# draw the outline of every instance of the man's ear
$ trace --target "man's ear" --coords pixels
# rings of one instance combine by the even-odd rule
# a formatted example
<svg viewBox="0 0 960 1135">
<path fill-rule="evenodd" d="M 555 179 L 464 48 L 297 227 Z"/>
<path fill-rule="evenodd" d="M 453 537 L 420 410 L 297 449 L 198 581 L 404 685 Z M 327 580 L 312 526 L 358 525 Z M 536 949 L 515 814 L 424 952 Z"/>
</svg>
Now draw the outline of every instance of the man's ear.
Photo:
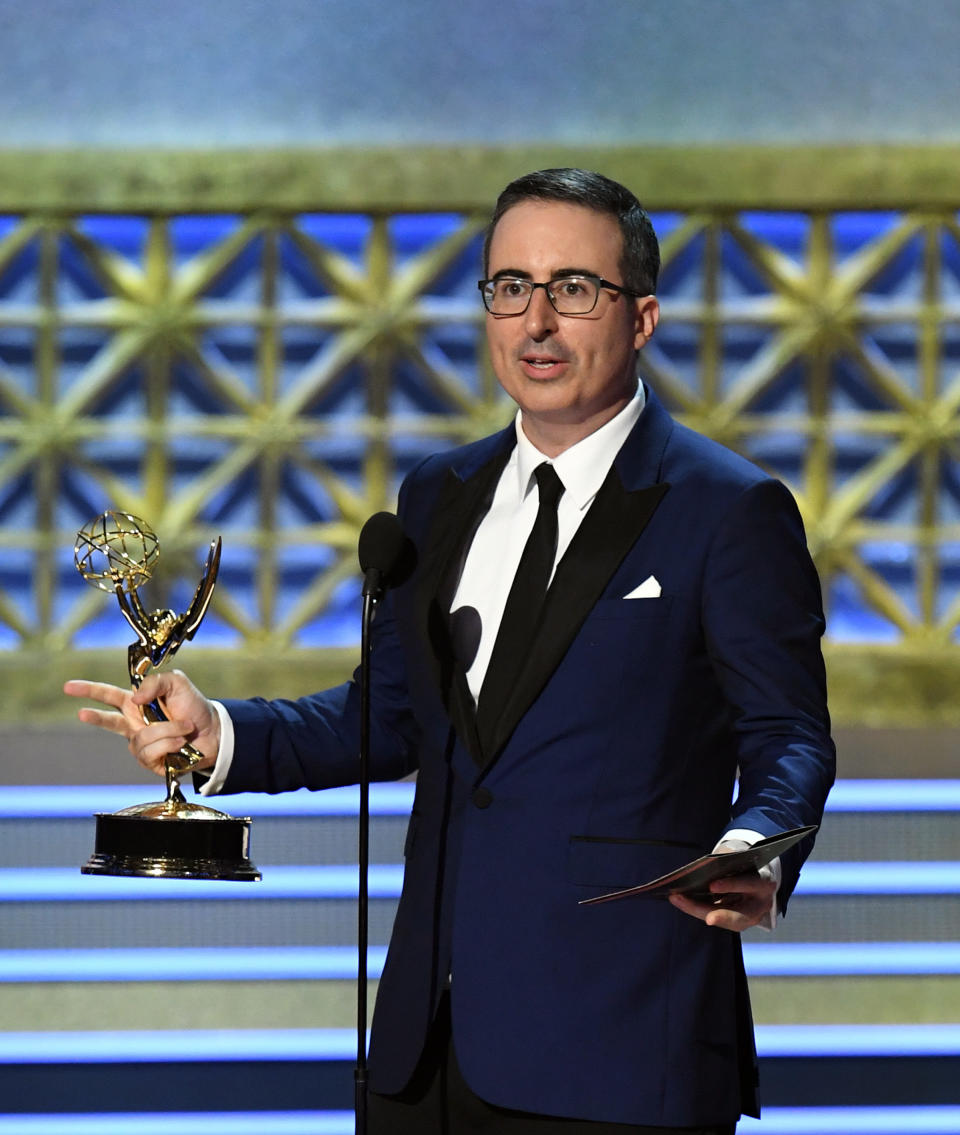
<svg viewBox="0 0 960 1135">
<path fill-rule="evenodd" d="M 636 309 L 636 319 L 635 350 L 641 349 L 652 336 L 658 323 L 660 311 L 658 300 L 653 294 L 635 299 Z"/>
</svg>

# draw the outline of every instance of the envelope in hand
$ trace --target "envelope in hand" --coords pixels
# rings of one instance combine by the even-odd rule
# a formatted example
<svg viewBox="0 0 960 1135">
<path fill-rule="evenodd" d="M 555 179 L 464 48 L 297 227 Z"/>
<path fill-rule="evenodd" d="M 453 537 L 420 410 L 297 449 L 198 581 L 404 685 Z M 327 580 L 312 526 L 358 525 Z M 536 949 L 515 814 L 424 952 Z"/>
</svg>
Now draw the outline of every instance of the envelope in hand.
<svg viewBox="0 0 960 1135">
<path fill-rule="evenodd" d="M 624 599 L 631 599 L 654 598 L 660 597 L 661 593 L 661 585 L 654 575 L 649 575 L 640 585 L 624 596 Z"/>
</svg>

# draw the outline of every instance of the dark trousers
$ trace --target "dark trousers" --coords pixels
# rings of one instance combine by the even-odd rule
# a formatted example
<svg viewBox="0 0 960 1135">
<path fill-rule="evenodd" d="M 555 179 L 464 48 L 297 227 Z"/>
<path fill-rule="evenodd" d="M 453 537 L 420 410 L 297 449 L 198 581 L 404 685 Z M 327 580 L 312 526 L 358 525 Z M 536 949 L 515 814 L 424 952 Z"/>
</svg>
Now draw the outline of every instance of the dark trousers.
<svg viewBox="0 0 960 1135">
<path fill-rule="evenodd" d="M 688 1128 L 642 1126 L 551 1117 L 497 1107 L 480 1099 L 468 1087 L 459 1069 L 451 1036 L 449 998 L 444 996 L 422 1057 L 410 1085 L 398 1096 L 383 1096 L 371 1092 L 368 1101 L 368 1135 L 735 1135 L 735 1124 Z"/>
</svg>

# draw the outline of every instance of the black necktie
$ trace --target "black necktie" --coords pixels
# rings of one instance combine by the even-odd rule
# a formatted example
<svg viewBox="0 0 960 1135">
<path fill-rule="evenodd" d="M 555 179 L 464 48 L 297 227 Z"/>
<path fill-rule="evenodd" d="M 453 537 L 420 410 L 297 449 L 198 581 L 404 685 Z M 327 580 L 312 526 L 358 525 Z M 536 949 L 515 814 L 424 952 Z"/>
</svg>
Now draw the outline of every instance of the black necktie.
<svg viewBox="0 0 960 1135">
<path fill-rule="evenodd" d="M 483 734 L 495 723 L 506 698 L 515 682 L 535 634 L 555 559 L 557 543 L 557 508 L 564 486 L 551 464 L 544 462 L 534 470 L 539 492 L 539 507 L 535 522 L 522 554 L 506 604 L 491 657 L 478 700 L 478 724 Z"/>
</svg>

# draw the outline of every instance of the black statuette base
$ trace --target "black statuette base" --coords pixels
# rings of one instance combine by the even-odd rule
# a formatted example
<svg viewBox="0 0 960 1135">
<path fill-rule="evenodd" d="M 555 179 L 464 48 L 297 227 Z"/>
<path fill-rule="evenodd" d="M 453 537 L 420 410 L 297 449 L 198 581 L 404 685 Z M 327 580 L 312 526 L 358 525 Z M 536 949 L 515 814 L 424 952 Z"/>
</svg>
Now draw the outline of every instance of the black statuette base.
<svg viewBox="0 0 960 1135">
<path fill-rule="evenodd" d="M 262 875 L 248 857 L 250 825 L 249 818 L 230 818 L 149 819 L 131 815 L 99 813 L 96 817 L 95 852 L 81 868 L 82 874 L 257 881 Z"/>
</svg>

